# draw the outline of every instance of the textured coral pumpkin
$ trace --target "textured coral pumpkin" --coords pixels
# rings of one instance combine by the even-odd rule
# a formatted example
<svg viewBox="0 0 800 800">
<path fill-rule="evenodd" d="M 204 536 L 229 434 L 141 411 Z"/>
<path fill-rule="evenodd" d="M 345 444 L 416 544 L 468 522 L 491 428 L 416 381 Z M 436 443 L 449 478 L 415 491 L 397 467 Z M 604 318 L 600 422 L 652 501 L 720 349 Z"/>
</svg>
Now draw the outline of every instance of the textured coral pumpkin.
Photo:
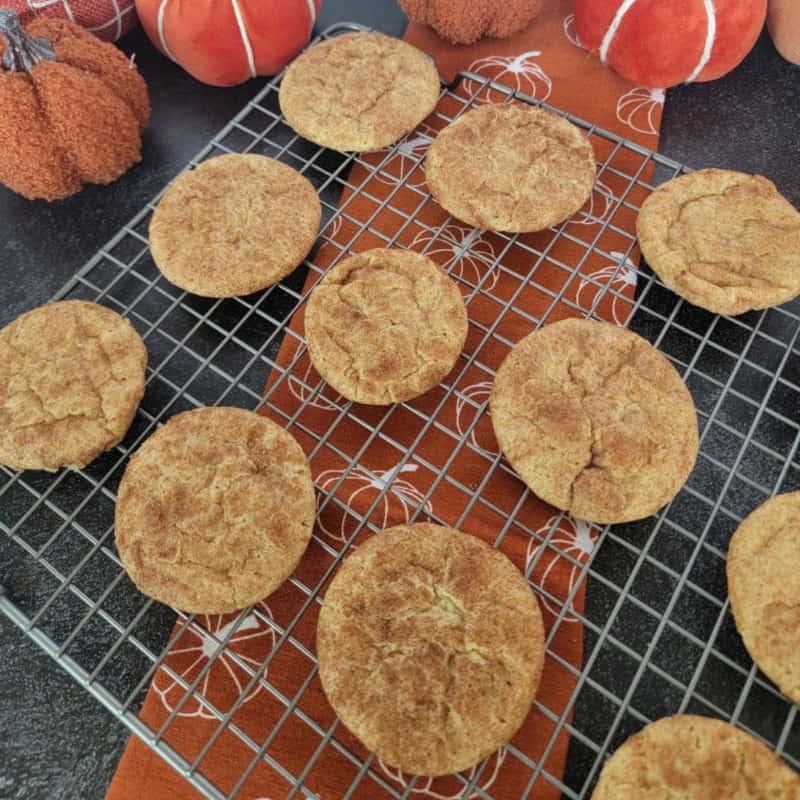
<svg viewBox="0 0 800 800">
<path fill-rule="evenodd" d="M 483 37 L 503 38 L 513 35 L 527 26 L 539 14 L 545 0 L 476 0 L 466 3 L 461 0 L 399 0 L 400 6 L 412 21 L 431 26 L 444 39 L 454 44 L 471 44 Z"/>
<path fill-rule="evenodd" d="M 149 118 L 149 103 L 146 86 L 138 72 L 118 49 L 68 21 L 39 18 L 23 29 L 13 11 L 0 8 L 0 182 L 28 198 L 60 199 L 79 191 L 83 183 L 111 183 L 141 158 L 141 132 Z"/>
</svg>

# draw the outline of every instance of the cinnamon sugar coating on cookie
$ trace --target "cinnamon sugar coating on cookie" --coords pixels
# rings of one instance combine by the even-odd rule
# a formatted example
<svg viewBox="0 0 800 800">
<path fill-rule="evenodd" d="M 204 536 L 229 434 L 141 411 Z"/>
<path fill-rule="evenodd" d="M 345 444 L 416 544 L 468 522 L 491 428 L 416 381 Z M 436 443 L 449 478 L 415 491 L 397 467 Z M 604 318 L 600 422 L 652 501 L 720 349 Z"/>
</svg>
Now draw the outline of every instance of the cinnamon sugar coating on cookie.
<svg viewBox="0 0 800 800">
<path fill-rule="evenodd" d="M 694 402 L 679 375 L 664 356 L 638 335 L 607 323 L 572 319 L 550 324 L 528 335 L 513 348 L 497 372 L 491 395 L 491 415 L 496 436 L 509 462 L 537 497 L 578 517 L 600 523 L 629 521 L 649 516 L 670 500 L 684 484 L 694 464 L 698 448 L 698 428 Z"/>
<path fill-rule="evenodd" d="M 289 433 L 265 417 L 243 409 L 218 407 L 199 409 L 177 415 L 152 435 L 130 460 L 120 485 L 115 519 L 117 547 L 125 569 L 142 592 L 162 602 L 191 613 L 225 613 L 241 609 L 266 597 L 281 585 L 294 570 L 310 540 L 315 513 L 315 496 L 308 462 L 300 446 Z"/>
<path fill-rule="evenodd" d="M 800 800 L 800 777 L 764 745 L 753 737 L 729 724 L 712 718 L 690 715 L 676 715 L 655 721 L 627 740 L 605 764 L 591 800 L 717 800 Z"/>
<path fill-rule="evenodd" d="M 317 193 L 310 181 L 288 165 L 264 156 L 231 154 L 213 158 L 182 174 L 159 201 L 150 223 L 149 234 L 152 256 L 164 276 L 177 286 L 197 295 L 217 298 L 249 294 L 274 284 L 298 266 L 312 248 L 320 226 L 321 206 Z"/>
<path fill-rule="evenodd" d="M 435 776 L 463 770 L 483 759 L 512 738 L 528 714 L 540 680 L 544 655 L 543 625 L 537 601 L 528 583 L 508 558 L 473 536 L 426 522 L 390 528 L 369 540 L 343 563 L 326 593 L 316 635 L 320 674 L 325 694 L 344 724 L 372 751 L 390 765 L 414 774 Z"/>
<path fill-rule="evenodd" d="M 671 180 L 654 191 L 643 204 L 637 222 L 637 231 L 642 251 L 648 263 L 668 287 L 692 303 L 715 313 L 733 315 L 786 302 L 800 294 L 800 214 L 777 190 L 774 184 L 764 177 L 717 169 L 705 169 Z"/>
<path fill-rule="evenodd" d="M 434 109 L 438 101 L 440 89 L 439 76 L 433 63 L 423 52 L 401 40 L 373 32 L 360 32 L 339 36 L 316 45 L 303 53 L 291 64 L 281 82 L 279 97 L 281 110 L 290 126 L 303 137 L 319 145 L 342 151 L 368 151 L 389 146 L 417 127 Z"/>
<path fill-rule="evenodd" d="M 800 491 L 775 496 L 758 507 L 741 523 L 730 543 L 727 562 L 728 589 L 735 622 L 750 655 L 762 671 L 795 703 L 800 703 Z"/>
<path fill-rule="evenodd" d="M 458 219 L 480 228 L 512 232 L 530 232 L 542 230 L 565 220 L 581 208 L 590 196 L 594 185 L 596 166 L 592 146 L 579 129 L 563 118 L 543 109 L 514 106 L 487 104 L 462 115 L 440 133 L 430 147 L 425 166 L 426 181 L 431 193 L 445 210 Z"/>
<path fill-rule="evenodd" d="M 14 469 L 40 469 L 53 471 L 63 466 L 81 468 L 122 439 L 129 428 L 144 391 L 147 354 L 143 341 L 130 323 L 111 310 L 91 302 L 68 300 L 42 306 L 24 314 L 0 331 L 0 462 Z"/>
<path fill-rule="evenodd" d="M 453 368 L 462 349 L 467 335 L 467 313 L 458 285 L 430 259 L 414 252 L 397 249 L 374 249 L 344 260 L 329 271 L 311 295 L 306 311 L 305 328 L 310 357 L 320 375 L 342 395 L 357 402 L 379 405 L 402 402 L 420 395 L 439 384 Z"/>
</svg>

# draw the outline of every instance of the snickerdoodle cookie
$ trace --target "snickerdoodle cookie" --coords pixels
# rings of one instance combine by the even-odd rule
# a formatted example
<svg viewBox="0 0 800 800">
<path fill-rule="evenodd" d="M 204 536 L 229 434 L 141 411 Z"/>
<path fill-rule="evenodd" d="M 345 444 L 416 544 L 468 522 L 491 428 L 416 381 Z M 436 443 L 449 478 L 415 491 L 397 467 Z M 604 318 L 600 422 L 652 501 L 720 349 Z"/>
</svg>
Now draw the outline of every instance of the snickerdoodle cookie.
<svg viewBox="0 0 800 800">
<path fill-rule="evenodd" d="M 44 305 L 22 315 L 0 331 L 0 463 L 15 469 L 39 469 L 53 471 L 63 466 L 81 468 L 120 441 L 128 430 L 144 391 L 147 354 L 144 342 L 129 322 L 108 308 L 86 301 L 68 300 Z"/>
<path fill-rule="evenodd" d="M 439 99 L 440 83 L 436 67 L 423 52 L 401 40 L 373 32 L 359 32 L 342 35 L 318 44 L 301 54 L 289 67 L 281 83 L 279 97 L 281 110 L 290 126 L 303 137 L 319 145 L 341 151 L 369 151 L 389 146 L 411 131 L 433 111 Z"/>
<path fill-rule="evenodd" d="M 319 374 L 339 393 L 351 400 L 366 404 L 381 405 L 404 401 L 419 396 L 438 384 L 452 369 L 464 345 L 468 327 L 466 307 L 457 284 L 428 257 L 401 249 L 374 249 L 343 260 L 329 271 L 313 292 L 306 308 L 305 328 L 310 358 Z"/>
<path fill-rule="evenodd" d="M 310 539 L 315 513 L 315 498 L 309 465 L 301 447 L 289 433 L 263 416 L 238 408 L 214 407 L 177 414 L 147 440 L 129 462 L 119 489 L 115 520 L 117 547 L 124 567 L 142 592 L 164 603 L 192 613 L 223 613 L 240 609 L 269 595 L 292 574 Z"/>
<path fill-rule="evenodd" d="M 735 315 L 785 302 L 800 294 L 800 214 L 777 190 L 774 184 L 764 177 L 717 169 L 705 169 L 669 181 L 654 191 L 643 204 L 637 222 L 637 231 L 642 251 L 648 263 L 668 287 L 693 304 L 719 314 Z"/>
<path fill-rule="evenodd" d="M 480 228 L 512 232 L 530 232 L 542 230 L 565 220 L 581 208 L 590 196 L 594 185 L 596 166 L 592 145 L 577 127 L 552 112 L 536 108 L 487 104 L 462 115 L 440 133 L 429 148 L 425 167 L 426 181 L 432 194 L 444 209 L 458 219 Z"/>
<path fill-rule="evenodd" d="M 598 800 L 800 800 L 800 777 L 764 745 L 753 737 L 729 724 L 715 719 L 692 715 L 676 715 L 657 720 L 629 738 L 605 764 L 592 797 Z"/>
<path fill-rule="evenodd" d="M 748 651 L 755 662 L 793 702 L 800 703 L 800 491 L 773 497 L 754 510 L 740 525 L 730 543 L 727 564 L 728 586 L 731 606 L 737 627 Z"/>
<path fill-rule="evenodd" d="M 537 601 L 523 576 L 508 558 L 475 537 L 433 524 L 421 523 L 389 528 L 368 541 L 343 563 L 326 592 L 316 634 L 320 676 L 326 696 L 344 724 L 372 751 L 390 765 L 413 774 L 433 776 L 466 770 L 512 738 L 527 716 L 539 684 L 544 655 L 543 625 Z"/>
<path fill-rule="evenodd" d="M 288 165 L 264 156 L 231 154 L 213 158 L 181 174 L 160 200 L 152 217 L 149 230 L 151 253 L 162 274 L 175 285 L 196 295 L 216 298 L 243 295 L 263 289 L 277 282 L 300 264 L 314 244 L 321 220 L 321 205 L 315 189 L 309 180 Z"/>
<path fill-rule="evenodd" d="M 630 331 L 604 322 L 570 319 L 545 326 L 525 337 L 513 348 L 499 368 L 492 389 L 490 404 L 494 430 L 506 457 L 531 490 L 543 500 L 580 518 L 601 523 L 630 521 L 652 515 L 679 491 L 692 469 L 698 450 L 698 426 L 695 408 L 688 389 L 667 359 L 645 340 Z"/>
</svg>

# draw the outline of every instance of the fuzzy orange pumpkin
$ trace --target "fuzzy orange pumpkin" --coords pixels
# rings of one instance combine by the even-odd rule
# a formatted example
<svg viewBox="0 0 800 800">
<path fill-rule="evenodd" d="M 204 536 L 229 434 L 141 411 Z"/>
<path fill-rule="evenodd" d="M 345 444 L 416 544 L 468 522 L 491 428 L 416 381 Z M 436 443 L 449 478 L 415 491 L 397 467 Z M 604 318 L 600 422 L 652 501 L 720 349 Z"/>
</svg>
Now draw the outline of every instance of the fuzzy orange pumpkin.
<svg viewBox="0 0 800 800">
<path fill-rule="evenodd" d="M 84 183 L 111 183 L 140 159 L 141 133 L 149 118 L 149 101 L 144 81 L 126 57 L 112 45 L 101 41 L 78 26 L 63 20 L 37 18 L 24 29 L 13 11 L 0 9 L 0 171 L 0 182 L 28 198 L 60 199 L 78 191 Z"/>
<path fill-rule="evenodd" d="M 306 45 L 320 9 L 321 0 L 136 0 L 137 13 L 150 39 L 164 54 L 180 65 L 195 78 L 207 84 L 225 86 L 238 84 L 252 77 L 276 74 Z"/>
<path fill-rule="evenodd" d="M 461 0 L 399 0 L 400 6 L 412 21 L 431 26 L 444 39 L 453 44 L 471 44 L 483 37 L 503 38 L 513 35 L 527 26 L 539 14 L 545 0 L 472 0 L 466 3 Z"/>
</svg>

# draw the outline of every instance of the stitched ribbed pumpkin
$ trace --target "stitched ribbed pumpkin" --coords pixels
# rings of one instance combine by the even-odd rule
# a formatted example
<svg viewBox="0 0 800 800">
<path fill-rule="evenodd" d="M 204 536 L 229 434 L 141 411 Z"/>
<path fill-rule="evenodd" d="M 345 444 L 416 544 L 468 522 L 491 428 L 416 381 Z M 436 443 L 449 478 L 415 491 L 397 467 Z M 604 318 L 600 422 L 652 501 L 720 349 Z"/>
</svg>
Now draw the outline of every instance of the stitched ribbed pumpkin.
<svg viewBox="0 0 800 800">
<path fill-rule="evenodd" d="M 321 6 L 321 0 L 136 0 L 137 11 L 148 36 L 159 49 L 198 80 L 211 85 L 226 86 L 235 85 L 258 75 L 273 75 L 285 66 L 307 43 Z"/>
<path fill-rule="evenodd" d="M 145 83 L 135 68 L 116 47 L 100 40 L 77 25 L 62 20 L 37 18 L 23 29 L 14 11 L 0 8 L 0 182 L 28 198 L 60 199 L 78 191 L 84 183 L 111 183 L 140 159 L 141 133 L 149 118 L 149 102 Z"/>
<path fill-rule="evenodd" d="M 767 0 L 575 0 L 575 15 L 576 31 L 580 42 L 625 78 L 641 87 L 666 88 L 683 82 L 706 81 L 717 79 L 736 67 L 750 51 L 762 30 L 766 16 Z"/>
</svg>

